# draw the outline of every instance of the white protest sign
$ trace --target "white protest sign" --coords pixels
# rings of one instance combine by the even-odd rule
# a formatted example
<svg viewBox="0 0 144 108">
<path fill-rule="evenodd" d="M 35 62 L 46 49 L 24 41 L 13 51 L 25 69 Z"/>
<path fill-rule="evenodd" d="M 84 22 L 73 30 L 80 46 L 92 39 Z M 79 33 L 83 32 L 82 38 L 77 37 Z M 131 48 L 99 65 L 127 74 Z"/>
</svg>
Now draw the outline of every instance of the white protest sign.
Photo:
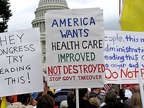
<svg viewBox="0 0 144 108">
<path fill-rule="evenodd" d="M 138 74 L 137 74 L 139 71 L 144 79 L 144 49 L 143 45 L 144 41 L 144 32 L 138 32 L 120 31 L 105 31 L 105 35 L 104 37 L 105 43 L 105 47 L 104 49 L 105 53 L 104 57 L 105 61 L 105 68 L 107 83 L 125 84 L 134 83 L 138 83 Z"/>
<path fill-rule="evenodd" d="M 41 58 L 40 39 L 40 33 L 38 28 L 34 28 L 36 29 L 32 29 L 17 31 L 13 32 L 1 33 L 0 36 L 0 81 L 1 79 L 0 84 L 1 87 L 0 92 L 0 97 L 5 96 L 20 94 L 24 93 L 28 93 L 37 91 L 41 91 L 43 90 L 43 86 L 42 67 Z"/>
<path fill-rule="evenodd" d="M 103 46 L 104 48 L 103 41 L 104 32 L 103 21 L 103 16 L 102 12 L 103 11 L 98 8 L 95 8 L 91 9 L 77 9 L 59 10 L 47 11 L 46 16 L 46 43 L 47 61 L 48 69 L 47 67 L 48 79 L 48 85 L 54 88 L 72 88 L 93 87 L 102 87 L 105 81 L 104 75 L 104 62 L 103 55 L 104 57 Z"/>
</svg>

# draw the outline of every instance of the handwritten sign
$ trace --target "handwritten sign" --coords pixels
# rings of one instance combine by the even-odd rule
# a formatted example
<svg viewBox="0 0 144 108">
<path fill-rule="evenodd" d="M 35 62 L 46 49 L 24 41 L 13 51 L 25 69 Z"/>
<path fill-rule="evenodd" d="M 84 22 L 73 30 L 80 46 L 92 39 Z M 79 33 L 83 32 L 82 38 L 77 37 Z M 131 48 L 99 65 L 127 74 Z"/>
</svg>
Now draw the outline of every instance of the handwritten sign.
<svg viewBox="0 0 144 108">
<path fill-rule="evenodd" d="M 71 88 L 90 87 L 103 86 L 104 82 L 104 62 L 103 55 L 104 57 L 103 46 L 104 48 L 103 41 L 104 30 L 103 27 L 103 16 L 102 12 L 99 8 L 93 9 L 87 9 L 65 10 L 47 11 L 46 16 L 46 34 L 47 40 L 46 38 L 47 43 L 46 48 L 47 46 L 47 61 L 48 69 L 47 67 L 48 79 L 48 83 L 51 87 L 56 88 Z"/>
<path fill-rule="evenodd" d="M 0 84 L 1 87 L 0 92 L 0 96 L 6 96 L 24 93 L 27 93 L 37 91 L 42 91 L 43 89 L 42 68 L 41 59 L 40 40 L 40 34 L 38 28 L 36 29 L 31 29 L 18 31 L 14 32 L 2 33 L 0 35 L 0 81 L 1 79 Z"/>
<path fill-rule="evenodd" d="M 104 35 L 105 45 L 104 49 L 105 53 L 104 57 L 105 61 L 105 67 L 107 83 L 115 83 L 119 84 L 132 83 L 138 83 L 138 72 L 140 72 L 144 80 L 144 45 L 143 47 L 144 39 L 144 32 L 137 32 L 119 31 L 105 31 L 105 37 Z"/>
</svg>

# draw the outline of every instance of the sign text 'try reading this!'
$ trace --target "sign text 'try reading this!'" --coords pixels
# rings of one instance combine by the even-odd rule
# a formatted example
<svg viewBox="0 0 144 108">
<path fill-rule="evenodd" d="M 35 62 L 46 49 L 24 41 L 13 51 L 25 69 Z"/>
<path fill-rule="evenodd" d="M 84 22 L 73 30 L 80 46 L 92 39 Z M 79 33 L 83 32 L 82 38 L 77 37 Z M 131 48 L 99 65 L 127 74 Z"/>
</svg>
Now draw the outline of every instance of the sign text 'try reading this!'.
<svg viewBox="0 0 144 108">
<path fill-rule="evenodd" d="M 19 63 L 19 66 L 17 65 L 14 66 L 10 65 L 10 67 L 3 68 L 5 67 L 0 68 L 0 74 L 6 74 L 17 72 L 27 71 L 26 76 L 28 77 L 28 81 L 30 79 L 29 76 L 29 71 L 31 70 L 31 66 L 29 64 L 25 65 L 24 65 L 23 61 L 25 58 L 24 52 L 25 52 L 29 51 L 27 52 L 31 52 L 35 51 L 34 45 L 33 43 L 27 44 L 23 44 L 24 36 L 25 38 L 24 33 L 20 33 L 22 34 L 14 34 L 3 36 L 0 37 L 0 45 L 1 47 L 0 52 L 0 56 L 4 56 L 6 59 L 8 64 L 11 64 Z M 8 85 L 13 84 L 19 83 L 24 84 L 26 82 L 26 78 L 25 80 L 24 75 L 20 76 L 16 78 L 16 77 L 9 76 L 7 75 L 7 77 L 3 80 L 7 81 L 7 83 Z M 23 52 L 23 53 L 20 54 L 20 52 Z M 29 82 L 30 84 L 30 81 Z"/>
</svg>

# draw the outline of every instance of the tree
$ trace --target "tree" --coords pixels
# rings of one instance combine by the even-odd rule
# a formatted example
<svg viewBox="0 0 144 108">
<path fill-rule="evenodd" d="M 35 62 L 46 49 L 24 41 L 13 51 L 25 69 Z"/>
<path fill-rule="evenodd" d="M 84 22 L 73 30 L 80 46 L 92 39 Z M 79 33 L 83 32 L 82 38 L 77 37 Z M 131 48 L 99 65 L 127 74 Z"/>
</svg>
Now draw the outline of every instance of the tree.
<svg viewBox="0 0 144 108">
<path fill-rule="evenodd" d="M 7 24 L 9 19 L 12 15 L 10 8 L 9 10 L 10 6 L 9 0 L 0 0 L 0 32 L 4 32 L 7 31 L 8 25 Z"/>
</svg>

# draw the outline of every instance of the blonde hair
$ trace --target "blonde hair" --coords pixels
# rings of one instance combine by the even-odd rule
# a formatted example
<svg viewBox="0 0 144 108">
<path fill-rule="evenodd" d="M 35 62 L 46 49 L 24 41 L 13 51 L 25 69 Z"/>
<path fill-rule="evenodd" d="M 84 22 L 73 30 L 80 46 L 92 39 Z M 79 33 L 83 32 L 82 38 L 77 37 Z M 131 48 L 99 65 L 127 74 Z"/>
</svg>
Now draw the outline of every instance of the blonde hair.
<svg viewBox="0 0 144 108">
<path fill-rule="evenodd" d="M 98 107 L 100 106 L 100 102 L 98 98 L 99 97 L 91 97 L 89 100 L 90 104 Z"/>
<path fill-rule="evenodd" d="M 141 100 L 140 93 L 136 92 L 138 93 L 134 93 L 132 96 L 132 107 L 138 106 L 142 106 L 142 104 Z"/>
</svg>

